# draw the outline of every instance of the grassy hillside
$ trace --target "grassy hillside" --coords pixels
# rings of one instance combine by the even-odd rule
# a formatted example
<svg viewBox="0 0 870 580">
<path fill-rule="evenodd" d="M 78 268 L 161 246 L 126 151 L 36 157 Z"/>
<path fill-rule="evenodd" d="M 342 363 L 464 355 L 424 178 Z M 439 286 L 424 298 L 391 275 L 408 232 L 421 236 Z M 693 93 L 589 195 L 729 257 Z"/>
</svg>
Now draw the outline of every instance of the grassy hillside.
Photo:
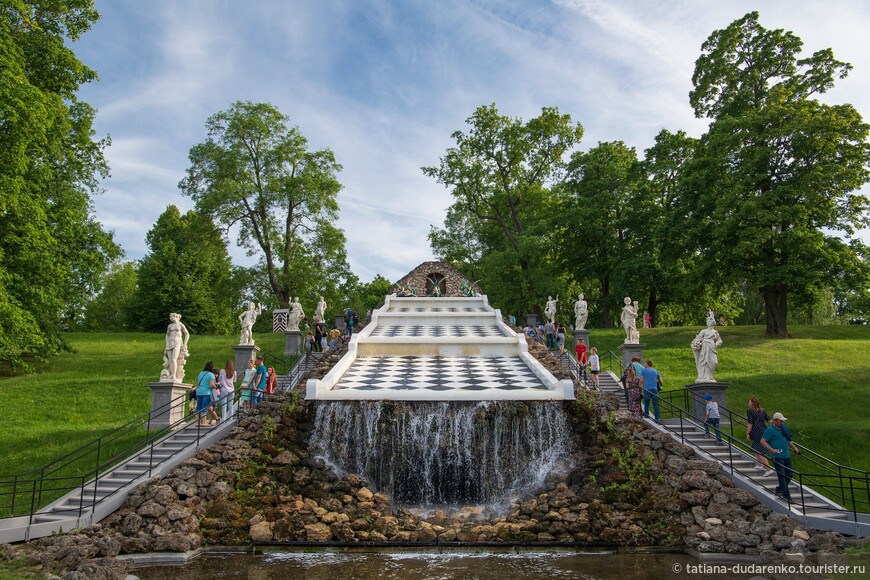
<svg viewBox="0 0 870 580">
<path fill-rule="evenodd" d="M 731 383 L 728 393 L 729 406 L 741 410 L 751 395 L 757 395 L 768 412 L 783 411 L 799 442 L 845 464 L 870 470 L 870 421 L 866 409 L 870 387 L 870 328 L 838 326 L 819 327 L 799 326 L 791 328 L 794 340 L 765 340 L 762 327 L 720 327 L 723 343 L 717 380 Z M 156 380 L 162 365 L 163 335 L 162 334 L 71 334 L 66 337 L 75 352 L 64 353 L 31 375 L 0 378 L 0 396 L 4 402 L 0 444 L 0 474 L 12 474 L 44 464 L 149 410 L 150 391 L 144 383 Z M 689 344 L 701 327 L 642 330 L 646 356 L 652 357 L 663 376 L 666 389 L 678 389 L 695 380 L 695 367 Z M 187 377 L 194 377 L 208 359 L 219 365 L 233 354 L 234 336 L 192 336 L 190 343 L 191 355 L 187 367 Z M 615 349 L 624 336 L 621 329 L 591 330 L 591 342 L 603 352 Z M 281 354 L 284 335 L 260 334 L 255 339 L 263 351 Z"/>
</svg>

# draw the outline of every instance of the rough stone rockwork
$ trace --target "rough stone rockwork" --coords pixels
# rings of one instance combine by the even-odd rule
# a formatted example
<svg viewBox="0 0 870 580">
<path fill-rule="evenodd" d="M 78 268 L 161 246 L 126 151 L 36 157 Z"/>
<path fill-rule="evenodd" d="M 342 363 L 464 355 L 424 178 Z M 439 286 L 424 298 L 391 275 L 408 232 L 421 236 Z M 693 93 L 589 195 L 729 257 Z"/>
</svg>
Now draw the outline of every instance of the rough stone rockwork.
<svg viewBox="0 0 870 580">
<path fill-rule="evenodd" d="M 447 262 L 428 261 L 421 264 L 393 285 L 391 293 L 397 292 L 404 288 L 413 288 L 420 297 L 426 295 L 427 289 L 427 281 L 430 276 L 435 276 L 438 280 L 445 279 L 446 289 L 444 296 L 458 297 L 463 296 L 461 282 L 466 279 L 474 292 L 481 293 L 479 286 Z"/>
<path fill-rule="evenodd" d="M 578 400 L 562 403 L 569 420 L 572 449 L 568 470 L 548 478 L 541 490 L 513 503 L 507 512 L 491 518 L 477 508 L 419 514 L 395 508 L 387 497 L 353 474 L 339 476 L 307 450 L 317 403 L 300 400 L 298 394 L 279 394 L 239 421 L 228 437 L 179 465 L 168 476 L 139 484 L 120 510 L 93 527 L 4 549 L 2 558 L 26 557 L 31 564 L 68 578 L 125 578 L 124 565 L 113 558 L 119 554 L 155 551 L 186 551 L 203 545 L 239 545 L 282 541 L 369 543 L 408 542 L 446 542 L 603 543 L 627 546 L 664 546 L 708 552 L 753 555 L 761 562 L 788 561 L 844 562 L 842 535 L 806 530 L 800 523 L 768 509 L 749 492 L 736 488 L 716 463 L 697 459 L 693 450 L 617 410 L 617 398 L 578 391 Z M 339 358 L 329 352 L 312 375 L 321 378 Z M 554 363 L 549 352 L 529 349 L 545 363 Z"/>
</svg>

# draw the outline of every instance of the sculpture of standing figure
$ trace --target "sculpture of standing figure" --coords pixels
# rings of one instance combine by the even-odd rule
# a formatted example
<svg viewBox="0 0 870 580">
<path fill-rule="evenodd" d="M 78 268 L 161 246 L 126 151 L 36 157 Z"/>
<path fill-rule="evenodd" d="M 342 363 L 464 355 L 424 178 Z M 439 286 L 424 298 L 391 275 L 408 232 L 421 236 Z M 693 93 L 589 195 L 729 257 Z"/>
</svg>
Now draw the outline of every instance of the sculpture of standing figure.
<svg viewBox="0 0 870 580">
<path fill-rule="evenodd" d="M 701 330 L 691 344 L 696 364 L 698 376 L 695 382 L 715 382 L 714 374 L 718 366 L 718 356 L 717 352 L 723 341 L 715 327 L 715 317 L 708 317 L 706 329 Z"/>
<path fill-rule="evenodd" d="M 189 338 L 189 334 L 184 324 L 180 322 L 181 315 L 177 313 L 169 313 L 170 323 L 167 328 L 165 339 L 165 347 L 163 363 L 163 369 L 160 375 L 160 380 L 181 383 L 184 377 L 184 366 L 189 353 L 187 347 Z"/>
<path fill-rule="evenodd" d="M 261 305 L 249 302 L 248 307 L 239 317 L 241 325 L 240 345 L 253 345 L 254 341 L 252 332 L 252 328 L 255 323 L 257 318 L 262 312 Z"/>
<path fill-rule="evenodd" d="M 313 322 L 316 324 L 321 324 L 325 322 L 325 312 L 327 305 L 322 295 L 321 295 L 313 316 Z"/>
<path fill-rule="evenodd" d="M 551 296 L 548 296 L 548 300 L 545 307 L 545 314 L 547 318 L 550 323 L 555 323 L 556 314 L 557 310 L 557 304 L 559 300 L 558 294 L 554 300 Z"/>
<path fill-rule="evenodd" d="M 290 306 L 290 310 L 288 314 L 287 326 L 286 331 L 299 331 L 299 326 L 305 316 L 305 314 L 300 303 L 298 297 L 294 297 L 293 302 Z"/>
<path fill-rule="evenodd" d="M 580 293 L 578 299 L 574 304 L 575 320 L 575 330 L 584 330 L 588 319 L 588 305 L 584 298 L 584 294 Z"/>
<path fill-rule="evenodd" d="M 626 333 L 626 338 L 624 343 L 629 344 L 638 344 L 640 336 L 636 325 L 636 321 L 638 313 L 638 301 L 632 302 L 630 297 L 625 297 L 621 317 L 621 321 Z"/>
</svg>

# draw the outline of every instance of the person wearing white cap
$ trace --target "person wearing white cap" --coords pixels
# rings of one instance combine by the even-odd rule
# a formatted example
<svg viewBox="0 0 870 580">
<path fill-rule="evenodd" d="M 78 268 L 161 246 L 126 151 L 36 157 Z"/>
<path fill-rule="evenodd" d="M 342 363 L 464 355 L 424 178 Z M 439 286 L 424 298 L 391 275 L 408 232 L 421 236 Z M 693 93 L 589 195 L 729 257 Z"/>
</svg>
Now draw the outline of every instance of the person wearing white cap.
<svg viewBox="0 0 870 580">
<path fill-rule="evenodd" d="M 761 441 L 762 446 L 771 453 L 778 480 L 778 485 L 775 491 L 776 495 L 781 497 L 787 501 L 791 501 L 789 486 L 793 473 L 791 456 L 789 452 L 790 447 L 797 455 L 801 455 L 799 449 L 791 440 L 791 434 L 788 428 L 784 423 L 788 419 L 778 412 L 773 416 L 771 425 L 767 426 Z"/>
</svg>

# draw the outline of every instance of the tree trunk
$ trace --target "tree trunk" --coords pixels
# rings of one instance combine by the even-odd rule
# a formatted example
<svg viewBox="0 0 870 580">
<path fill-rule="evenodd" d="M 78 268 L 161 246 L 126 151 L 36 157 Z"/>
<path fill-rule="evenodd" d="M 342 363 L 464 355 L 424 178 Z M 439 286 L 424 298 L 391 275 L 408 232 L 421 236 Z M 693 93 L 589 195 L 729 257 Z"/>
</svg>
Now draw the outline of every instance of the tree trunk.
<svg viewBox="0 0 870 580">
<path fill-rule="evenodd" d="M 657 296 L 654 286 L 650 290 L 648 301 L 648 312 L 650 316 L 650 325 L 651 327 L 655 326 L 657 306 Z"/>
<path fill-rule="evenodd" d="M 603 313 L 604 327 L 608 328 L 612 327 L 613 320 L 611 320 L 609 308 L 609 295 L 610 291 L 609 276 L 605 276 L 602 280 L 602 293 Z"/>
<path fill-rule="evenodd" d="M 765 307 L 766 321 L 766 336 L 780 338 L 790 338 L 787 328 L 787 302 L 788 290 L 786 284 L 777 284 L 779 285 L 768 286 L 763 288 L 763 295 Z"/>
</svg>

